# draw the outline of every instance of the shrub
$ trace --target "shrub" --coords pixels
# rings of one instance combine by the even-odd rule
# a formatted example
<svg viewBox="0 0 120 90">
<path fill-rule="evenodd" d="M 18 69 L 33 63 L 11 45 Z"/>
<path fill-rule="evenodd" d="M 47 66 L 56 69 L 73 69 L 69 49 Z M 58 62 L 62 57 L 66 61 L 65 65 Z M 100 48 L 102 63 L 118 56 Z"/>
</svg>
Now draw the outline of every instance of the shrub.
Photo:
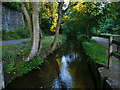
<svg viewBox="0 0 120 90">
<path fill-rule="evenodd" d="M 88 41 L 88 36 L 84 34 L 82 35 L 78 35 L 77 38 L 80 43 L 85 42 L 83 41 Z"/>
</svg>

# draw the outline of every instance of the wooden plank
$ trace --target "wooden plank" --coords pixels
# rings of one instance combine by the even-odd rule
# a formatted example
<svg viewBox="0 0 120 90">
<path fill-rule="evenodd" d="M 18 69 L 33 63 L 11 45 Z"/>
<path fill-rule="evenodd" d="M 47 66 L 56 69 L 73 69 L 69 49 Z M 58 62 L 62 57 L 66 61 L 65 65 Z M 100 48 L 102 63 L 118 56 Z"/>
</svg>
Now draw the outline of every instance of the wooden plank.
<svg viewBox="0 0 120 90">
<path fill-rule="evenodd" d="M 112 55 L 119 59 L 120 61 L 120 55 L 118 53 L 112 52 Z"/>
<path fill-rule="evenodd" d="M 120 52 L 120 46 L 117 45 L 117 52 Z"/>
<path fill-rule="evenodd" d="M 109 39 L 110 36 L 102 35 L 98 35 L 98 37 L 101 37 Z"/>
<path fill-rule="evenodd" d="M 98 35 L 100 37 L 106 38 L 110 38 L 112 36 L 113 38 L 117 38 L 120 37 L 120 35 Z"/>
<path fill-rule="evenodd" d="M 110 36 L 109 41 L 109 42 L 108 55 L 108 70 L 112 65 L 112 58 L 113 46 L 112 47 L 113 36 Z"/>
<path fill-rule="evenodd" d="M 120 35 L 115 35 L 112 37 L 117 38 L 119 38 L 120 36 Z"/>
<path fill-rule="evenodd" d="M 117 45 L 120 46 L 120 42 L 115 40 L 113 40 L 112 43 Z"/>
</svg>

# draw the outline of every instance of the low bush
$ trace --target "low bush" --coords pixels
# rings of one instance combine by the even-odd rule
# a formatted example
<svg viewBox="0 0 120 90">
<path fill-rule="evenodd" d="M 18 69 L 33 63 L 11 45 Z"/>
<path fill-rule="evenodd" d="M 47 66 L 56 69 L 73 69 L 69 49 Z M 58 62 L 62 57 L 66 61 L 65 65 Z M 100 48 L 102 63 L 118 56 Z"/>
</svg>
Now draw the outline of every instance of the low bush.
<svg viewBox="0 0 120 90">
<path fill-rule="evenodd" d="M 81 35 L 77 36 L 77 38 L 80 44 L 81 43 L 85 41 L 88 41 L 88 36 L 83 34 L 84 35 Z"/>
</svg>

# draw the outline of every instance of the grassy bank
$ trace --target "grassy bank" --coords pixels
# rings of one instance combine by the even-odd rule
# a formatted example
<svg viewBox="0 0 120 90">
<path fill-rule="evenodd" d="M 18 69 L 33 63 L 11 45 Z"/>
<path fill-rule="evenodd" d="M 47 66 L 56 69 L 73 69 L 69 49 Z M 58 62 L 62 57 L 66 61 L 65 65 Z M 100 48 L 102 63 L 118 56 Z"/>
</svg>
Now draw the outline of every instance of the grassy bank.
<svg viewBox="0 0 120 90">
<path fill-rule="evenodd" d="M 11 31 L 4 30 L 0 31 L 2 32 L 2 40 L 10 40 L 21 39 L 30 38 L 29 30 L 25 28 L 26 29 L 22 28 L 20 28 L 16 30 L 9 30 Z"/>
<path fill-rule="evenodd" d="M 91 60 L 93 60 L 98 63 L 107 63 L 108 62 L 108 58 L 106 52 L 107 48 L 101 45 L 95 41 L 93 40 L 90 41 L 92 42 L 86 42 L 88 41 L 83 42 L 82 45 L 84 49 L 86 54 L 90 57 Z"/>
<path fill-rule="evenodd" d="M 40 56 L 37 56 L 32 60 L 28 62 L 23 61 L 23 60 L 29 52 L 30 50 L 31 43 L 30 41 L 28 42 L 23 42 L 19 44 L 15 44 L 4 46 L 2 46 L 2 51 L 3 51 L 2 53 L 3 61 L 7 62 L 7 65 L 5 66 L 6 70 L 5 68 L 6 77 L 10 76 L 8 75 L 12 75 L 12 76 L 9 80 L 8 82 L 7 80 L 8 83 L 16 77 L 18 76 L 22 76 L 22 75 L 27 73 L 32 70 L 37 68 L 40 69 L 39 66 L 46 62 L 47 61 L 46 56 L 46 54 L 47 56 L 51 48 L 51 45 L 54 39 L 54 37 L 47 37 L 49 38 L 44 38 L 43 41 L 43 45 L 42 49 L 41 54 Z M 62 44 L 63 35 L 62 37 L 60 34 L 59 38 L 58 45 Z"/>
<path fill-rule="evenodd" d="M 0 30 L 0 33 L 2 33 L 2 40 L 10 40 L 21 39 L 30 38 L 30 35 L 28 27 L 26 23 L 25 22 L 25 27 L 23 28 L 18 28 L 14 30 L 8 30 L 10 31 L 6 30 Z"/>
</svg>

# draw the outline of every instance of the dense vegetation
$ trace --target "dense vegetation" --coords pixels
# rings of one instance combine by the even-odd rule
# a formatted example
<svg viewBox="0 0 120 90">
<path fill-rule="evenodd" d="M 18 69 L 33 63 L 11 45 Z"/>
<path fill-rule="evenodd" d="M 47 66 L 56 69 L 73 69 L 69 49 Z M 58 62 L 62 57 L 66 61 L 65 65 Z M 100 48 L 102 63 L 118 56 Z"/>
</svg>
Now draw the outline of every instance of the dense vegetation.
<svg viewBox="0 0 120 90">
<path fill-rule="evenodd" d="M 59 3 L 55 2 L 44 2 L 40 3 L 38 4 L 37 2 L 33 3 L 29 3 L 29 2 L 25 3 L 21 2 L 21 4 L 19 3 L 6 3 L 8 6 L 19 9 L 24 8 L 23 11 L 26 18 L 25 20 L 27 23 L 27 27 L 24 28 L 26 29 L 19 29 L 15 31 L 10 30 L 12 31 L 6 32 L 4 29 L 2 33 L 3 40 L 15 39 L 26 38 L 31 37 L 32 42 L 24 42 L 19 45 L 17 45 L 3 46 L 3 52 L 2 56 L 4 61 L 8 61 L 9 63 L 7 66 L 7 73 L 12 73 L 10 74 L 16 75 L 16 73 L 20 75 L 22 75 L 35 68 L 39 68 L 38 66 L 42 64 L 44 61 L 44 59 L 48 53 L 52 53 L 56 48 L 58 45 L 62 44 L 63 38 L 66 38 L 66 42 L 71 41 L 69 40 L 74 40 L 77 45 L 81 45 L 83 48 L 86 54 L 87 55 L 93 60 L 100 63 L 107 63 L 107 61 L 106 48 L 101 45 L 100 45 L 95 41 L 91 39 L 93 35 L 103 34 L 116 34 L 120 35 L 120 18 L 118 18 L 120 15 L 120 2 L 111 3 L 95 2 L 71 2 L 67 5 L 66 3 L 60 2 Z M 43 39 L 44 34 L 45 35 L 54 35 L 55 33 L 55 37 L 48 38 Z M 58 33 L 63 33 L 62 37 L 58 35 L 60 34 Z M 41 8 L 40 9 L 39 5 L 40 4 Z M 31 17 L 34 16 L 36 17 Z"/>
<path fill-rule="evenodd" d="M 42 65 L 42 64 L 47 62 L 47 60 L 46 56 L 50 54 L 49 51 L 51 47 L 51 44 L 54 38 L 55 37 L 47 37 L 49 38 L 44 38 L 43 43 L 42 51 L 40 55 L 41 56 L 37 56 L 32 60 L 28 62 L 26 62 L 22 59 L 26 58 L 27 55 L 30 50 L 30 47 L 31 41 L 26 42 L 22 42 L 22 43 L 16 45 L 16 44 L 9 45 L 5 46 L 1 46 L 2 48 L 2 60 L 8 63 L 6 66 L 5 64 L 6 68 L 6 74 L 9 75 L 9 74 L 13 76 L 9 78 L 11 78 L 11 79 L 8 83 L 17 76 L 22 76 L 24 74 L 28 73 L 28 72 L 33 70 L 34 69 L 40 69 L 40 67 L 38 66 Z M 62 39 L 63 41 L 64 37 L 60 35 L 59 38 L 60 38 L 58 42 L 59 44 L 57 45 L 61 45 L 62 43 Z"/>
<path fill-rule="evenodd" d="M 7 31 L 6 30 L 2 30 L 2 40 L 8 40 L 21 39 L 30 38 L 30 34 L 27 26 L 25 23 L 25 28 L 19 28 L 15 30 L 11 30 Z"/>
<path fill-rule="evenodd" d="M 120 35 L 120 19 L 119 21 L 118 17 L 120 14 L 118 9 L 120 9 L 120 6 L 117 4 L 120 4 L 120 2 L 113 3 L 99 3 L 88 2 L 84 3 L 78 3 L 75 7 L 68 11 L 70 12 L 67 13 L 72 12 L 66 16 L 67 18 L 63 25 L 62 24 L 63 32 L 67 37 L 68 41 L 72 39 L 76 40 L 79 44 L 82 44 L 82 46 L 84 49 L 87 55 L 93 60 L 100 63 L 107 63 L 107 57 L 106 52 L 107 48 L 103 47 L 104 46 L 98 44 L 96 41 L 92 40 L 91 41 L 91 36 L 94 35 L 102 34 L 103 35 L 112 35 L 117 34 L 115 35 Z M 102 7 L 100 6 L 105 5 Z"/>
</svg>

